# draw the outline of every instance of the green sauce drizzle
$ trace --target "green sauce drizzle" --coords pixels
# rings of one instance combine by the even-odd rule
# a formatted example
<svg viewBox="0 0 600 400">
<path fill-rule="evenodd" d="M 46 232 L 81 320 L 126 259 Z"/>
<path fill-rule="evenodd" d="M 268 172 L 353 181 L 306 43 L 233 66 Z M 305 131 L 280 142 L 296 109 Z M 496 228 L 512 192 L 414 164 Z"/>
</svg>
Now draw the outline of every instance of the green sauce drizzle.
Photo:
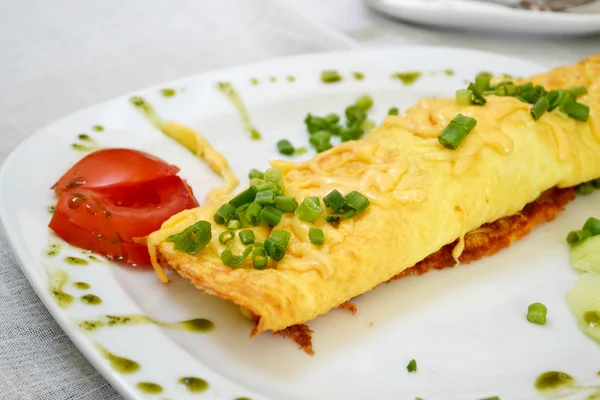
<svg viewBox="0 0 600 400">
<path fill-rule="evenodd" d="M 146 100 L 138 96 L 134 96 L 129 99 L 130 103 L 138 109 L 144 116 L 149 123 L 157 129 L 161 131 L 162 125 L 162 121 L 158 116 L 154 109 Z"/>
<path fill-rule="evenodd" d="M 67 256 L 69 257 L 65 257 L 64 261 L 72 265 L 89 265 L 89 261 L 86 260 L 78 257 Z"/>
<path fill-rule="evenodd" d="M 89 255 L 88 258 L 93 261 L 98 262 L 103 262 L 100 259 L 93 255 Z"/>
<path fill-rule="evenodd" d="M 54 214 L 56 210 L 54 205 L 52 205 L 47 208 L 48 213 L 53 214 Z"/>
<path fill-rule="evenodd" d="M 535 386 L 538 391 L 549 391 L 556 390 L 564 388 L 573 388 L 576 382 L 574 378 L 568 374 L 563 372 L 555 371 L 550 371 L 540 375 L 535 382 Z"/>
<path fill-rule="evenodd" d="M 208 383 L 204 380 L 199 378 L 191 377 L 183 377 L 178 380 L 178 383 L 185 385 L 187 390 L 192 393 L 199 393 L 204 391 L 209 387 Z"/>
<path fill-rule="evenodd" d="M 82 290 L 86 290 L 90 288 L 91 287 L 88 283 L 84 282 L 76 282 L 72 285 L 77 289 Z"/>
<path fill-rule="evenodd" d="M 184 330 L 199 333 L 208 333 L 214 329 L 214 323 L 209 320 L 200 318 L 176 322 L 167 322 L 159 321 L 144 315 L 125 315 L 121 316 L 115 315 L 106 315 L 97 320 L 89 320 L 83 321 L 78 325 L 81 329 L 89 331 L 94 331 L 101 328 L 122 325 L 135 325 L 152 324 L 169 329 Z"/>
<path fill-rule="evenodd" d="M 142 392 L 146 394 L 159 394 L 163 392 L 163 388 L 159 385 L 151 382 L 140 382 L 135 386 Z"/>
<path fill-rule="evenodd" d="M 250 398 L 244 397 L 240 397 L 238 398 L 234 399 L 236 400 L 251 400 Z"/>
<path fill-rule="evenodd" d="M 165 88 L 160 90 L 162 96 L 168 98 L 172 97 L 176 95 L 176 91 L 173 89 L 169 88 Z"/>
<path fill-rule="evenodd" d="M 92 141 L 92 139 L 89 135 L 85 134 L 79 134 L 78 137 L 79 140 L 86 141 Z"/>
<path fill-rule="evenodd" d="M 444 72 L 445 75 L 448 76 L 454 76 L 455 73 L 454 70 L 450 69 L 445 69 Z"/>
<path fill-rule="evenodd" d="M 101 125 L 96 125 L 92 126 L 92 129 L 97 132 L 101 132 L 104 131 L 105 128 Z"/>
<path fill-rule="evenodd" d="M 261 135 L 251 122 L 249 115 L 242 100 L 233 87 L 230 82 L 218 82 L 218 88 L 228 99 L 235 107 L 238 111 L 241 117 L 245 130 L 249 133 L 252 140 L 259 140 L 262 138 Z"/>
<path fill-rule="evenodd" d="M 289 75 L 285 78 L 290 82 L 295 82 L 296 78 L 293 76 Z"/>
<path fill-rule="evenodd" d="M 269 81 L 273 83 L 277 82 L 277 78 L 275 76 L 271 76 L 270 78 L 269 76 Z"/>
<path fill-rule="evenodd" d="M 363 73 L 359 72 L 352 72 L 354 79 L 360 81 L 364 79 L 365 75 Z"/>
<path fill-rule="evenodd" d="M 93 294 L 86 294 L 88 295 L 81 296 L 80 299 L 81 302 L 88 305 L 98 305 L 102 303 L 102 302 L 101 298 Z"/>
<path fill-rule="evenodd" d="M 416 81 L 422 76 L 421 72 L 413 71 L 409 72 L 400 73 L 400 72 L 392 74 L 391 77 L 395 79 L 398 79 L 402 81 L 403 85 L 408 85 L 412 84 Z"/>
<path fill-rule="evenodd" d="M 63 291 L 64 286 L 65 286 L 69 279 L 68 274 L 64 271 L 60 269 L 55 269 L 50 276 L 50 285 L 49 290 L 51 295 L 60 308 L 67 308 L 74 300 L 73 296 Z"/>
<path fill-rule="evenodd" d="M 73 149 L 80 151 L 93 151 L 98 149 L 98 146 L 91 146 L 85 145 L 78 143 L 74 143 L 71 145 Z"/>
<path fill-rule="evenodd" d="M 96 344 L 97 349 L 98 349 L 103 357 L 107 359 L 110 363 L 112 368 L 116 371 L 122 374 L 130 374 L 135 372 L 140 369 L 140 365 L 136 362 L 132 360 L 121 357 L 111 353 L 106 349 L 98 344 Z"/>
<path fill-rule="evenodd" d="M 59 254 L 60 252 L 60 244 L 55 243 L 49 245 L 46 251 L 46 255 L 50 257 L 53 257 Z"/>
<path fill-rule="evenodd" d="M 259 80 L 256 78 L 251 78 L 251 84 L 253 85 L 257 85 L 259 84 Z"/>
</svg>

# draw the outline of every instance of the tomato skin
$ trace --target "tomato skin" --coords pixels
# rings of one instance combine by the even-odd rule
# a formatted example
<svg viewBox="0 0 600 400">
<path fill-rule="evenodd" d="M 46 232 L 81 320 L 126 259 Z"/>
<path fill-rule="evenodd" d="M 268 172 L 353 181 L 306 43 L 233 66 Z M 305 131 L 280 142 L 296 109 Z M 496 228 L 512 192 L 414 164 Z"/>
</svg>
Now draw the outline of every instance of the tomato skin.
<svg viewBox="0 0 600 400">
<path fill-rule="evenodd" d="M 191 189 L 176 173 L 179 169 L 144 153 L 125 149 L 107 149 L 97 153 L 109 154 L 108 160 L 102 162 L 103 168 L 87 176 L 93 176 L 93 181 L 75 185 L 65 184 L 73 174 L 74 167 L 65 174 L 56 184 L 56 191 L 59 196 L 49 227 L 67 242 L 75 246 L 96 252 L 112 259 L 134 265 L 149 265 L 150 260 L 146 245 L 137 240 L 159 229 L 163 222 L 178 212 L 199 206 Z M 124 162 L 117 166 L 107 166 L 115 154 L 124 155 L 124 151 L 136 153 L 133 157 L 149 157 L 145 162 L 136 164 L 136 169 L 141 165 L 150 165 L 158 161 L 153 167 L 146 171 L 118 171 L 117 167 L 127 169 Z M 92 159 L 93 163 L 83 164 L 89 169 L 91 164 L 100 169 L 99 159 Z M 120 182 L 113 179 L 120 176 L 125 177 L 126 181 Z M 104 178 L 100 175 L 108 169 L 109 178 Z M 150 179 L 149 171 L 158 172 L 154 178 Z M 107 150 L 119 150 L 112 153 Z"/>
<path fill-rule="evenodd" d="M 109 148 L 90 153 L 78 162 L 61 177 L 52 187 L 59 195 L 63 192 L 78 188 L 84 188 L 93 189 L 125 186 L 142 183 L 169 176 L 175 176 L 180 169 L 175 166 L 171 165 L 158 158 L 146 153 L 136 150 L 120 148 Z"/>
</svg>

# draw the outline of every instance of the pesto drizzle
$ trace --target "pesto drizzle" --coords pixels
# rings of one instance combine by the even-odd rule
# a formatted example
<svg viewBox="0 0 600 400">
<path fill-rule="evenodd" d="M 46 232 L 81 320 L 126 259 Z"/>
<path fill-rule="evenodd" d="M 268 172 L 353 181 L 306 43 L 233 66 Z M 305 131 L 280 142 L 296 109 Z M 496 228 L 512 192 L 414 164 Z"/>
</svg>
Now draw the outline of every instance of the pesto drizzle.
<svg viewBox="0 0 600 400">
<path fill-rule="evenodd" d="M 400 72 L 392 74 L 392 78 L 402 81 L 403 85 L 407 86 L 412 84 L 416 81 L 422 76 L 421 72 L 416 71 L 413 71 L 409 72 L 404 72 L 402 73 Z"/>
<path fill-rule="evenodd" d="M 155 383 L 149 382 L 140 382 L 135 386 L 142 392 L 146 394 L 159 394 L 163 392 L 163 388 L 159 385 Z"/>
<path fill-rule="evenodd" d="M 162 122 L 153 107 L 143 98 L 139 96 L 134 96 L 129 99 L 130 103 L 140 111 L 144 116 L 149 123 L 157 129 L 160 130 L 162 129 Z"/>
<path fill-rule="evenodd" d="M 66 285 L 69 279 L 68 274 L 64 271 L 60 269 L 55 269 L 50 275 L 50 285 L 49 290 L 51 295 L 59 307 L 63 308 L 67 308 L 74 300 L 73 296 L 63 291 L 64 286 Z"/>
<path fill-rule="evenodd" d="M 236 91 L 232 85 L 228 82 L 219 82 L 217 86 L 219 90 L 223 93 L 234 106 L 239 113 L 245 130 L 249 133 L 252 140 L 258 140 L 262 139 L 261 135 L 251 122 L 249 115 L 241 98 Z"/>
<path fill-rule="evenodd" d="M 172 97 L 176 95 L 176 91 L 173 89 L 169 88 L 165 88 L 160 90 L 162 96 L 168 98 Z"/>
<path fill-rule="evenodd" d="M 60 244 L 56 243 L 53 243 L 49 245 L 46 251 L 46 255 L 49 257 L 53 257 L 59 254 L 60 252 Z"/>
<path fill-rule="evenodd" d="M 214 329 L 214 323 L 210 320 L 199 318 L 176 322 L 169 322 L 159 321 L 144 315 L 106 315 L 96 320 L 87 320 L 80 322 L 78 326 L 82 329 L 88 331 L 94 331 L 105 327 L 109 327 L 121 325 L 137 325 L 152 324 L 169 329 L 184 330 L 199 333 L 208 333 Z"/>
<path fill-rule="evenodd" d="M 204 391 L 209 387 L 208 383 L 204 380 L 199 378 L 193 377 L 183 377 L 178 380 L 178 383 L 185 385 L 188 392 L 195 393 L 200 393 Z"/>
<path fill-rule="evenodd" d="M 81 302 L 88 305 L 98 305 L 102 303 L 102 302 L 101 298 L 93 294 L 86 294 L 88 295 L 81 296 L 80 299 Z"/>
<path fill-rule="evenodd" d="M 100 352 L 102 356 L 110 362 L 112 368 L 116 371 L 122 374 L 130 374 L 136 372 L 140 369 L 140 365 L 136 362 L 132 360 L 118 356 L 110 352 L 106 349 L 97 343 L 96 342 L 96 347 Z"/>
<path fill-rule="evenodd" d="M 75 265 L 82 266 L 89 265 L 89 261 L 86 260 L 78 257 L 69 256 L 64 258 L 64 261 L 71 265 Z"/>
</svg>

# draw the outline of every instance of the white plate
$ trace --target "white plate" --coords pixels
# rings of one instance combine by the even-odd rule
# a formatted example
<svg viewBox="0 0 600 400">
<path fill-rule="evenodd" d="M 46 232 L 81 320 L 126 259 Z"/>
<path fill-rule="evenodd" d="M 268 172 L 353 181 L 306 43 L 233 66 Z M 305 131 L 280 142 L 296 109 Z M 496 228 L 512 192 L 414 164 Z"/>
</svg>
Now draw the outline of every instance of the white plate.
<svg viewBox="0 0 600 400">
<path fill-rule="evenodd" d="M 549 35 L 582 34 L 590 34 L 600 32 L 600 1 L 573 9 L 568 12 L 543 12 L 511 8 L 490 1 L 468 0 L 365 0 L 371 7 L 396 18 L 416 23 L 450 28 L 492 30 L 513 33 L 525 33 Z"/>
<path fill-rule="evenodd" d="M 126 268 L 108 263 L 74 267 L 63 262 L 64 255 L 81 255 L 81 251 L 63 245 L 60 257 L 47 257 L 44 252 L 49 240 L 47 207 L 54 202 L 49 186 L 83 155 L 70 147 L 79 132 L 91 134 L 102 146 L 133 147 L 150 152 L 181 167 L 181 174 L 190 181 L 199 199 L 222 182 L 204 164 L 149 125 L 124 96 L 68 116 L 27 139 L 5 160 L 0 177 L 0 214 L 22 268 L 43 302 L 86 357 L 128 399 L 148 398 L 135 387 L 139 381 L 158 382 L 165 390 L 159 399 L 296 399 L 426 399 L 461 400 L 500 396 L 503 400 L 541 398 L 532 385 L 538 375 L 547 370 L 563 370 L 575 376 L 582 384 L 598 384 L 600 347 L 581 333 L 568 310 L 564 297 L 577 277 L 568 264 L 564 235 L 597 210 L 598 194 L 577 200 L 554 222 L 545 225 L 500 254 L 472 264 L 386 284 L 357 298 L 358 312 L 355 316 L 340 309 L 309 323 L 314 332 L 315 356 L 307 356 L 291 341 L 266 333 L 249 340 L 251 325 L 232 304 L 201 293 L 181 278 L 166 286 L 159 283 L 151 270 Z M 317 54 L 271 61 L 196 76 L 135 93 L 148 99 L 164 119 L 177 121 L 201 130 L 228 159 L 243 182 L 250 167 L 265 168 L 269 157 L 276 157 L 275 140 L 287 137 L 298 145 L 308 142 L 302 121 L 307 112 L 319 113 L 340 112 L 360 95 L 369 92 L 376 101 L 371 117 L 380 122 L 391 105 L 403 110 L 423 96 L 450 95 L 481 70 L 525 76 L 545 69 L 528 62 L 492 54 L 457 49 L 418 47 Z M 169 330 L 150 325 L 113 327 L 87 333 L 77 328 L 76 321 L 94 319 L 104 314 L 146 314 L 160 320 L 175 321 L 203 316 L 215 322 L 216 329 L 208 335 Z M 70 308 L 60 309 L 49 295 L 49 272 L 63 268 L 73 281 L 87 281 L 104 303 L 93 308 L 76 301 Z M 216 81 L 231 81 L 245 101 L 253 121 L 264 136 L 263 142 L 249 141 L 234 108 L 215 87 Z M 95 341 L 120 356 L 135 360 L 143 368 L 130 376 L 117 374 L 94 346 Z M 525 321 L 526 306 L 537 300 L 548 305 L 549 323 L 542 327 Z M 211 386 L 200 395 L 189 394 L 177 379 L 186 376 L 202 377 Z M 421 70 L 424 76 L 410 87 L 390 78 L 391 72 Z M 347 78 L 341 83 L 327 85 L 320 82 L 320 70 L 336 68 Z M 160 96 L 159 88 L 176 88 L 177 96 L 168 99 Z M 417 359 L 419 372 L 408 374 L 405 367 L 410 359 Z M 348 75 L 351 70 L 365 73 L 365 79 L 357 82 Z M 107 127 L 101 134 L 89 128 L 97 123 Z M 84 294 L 68 284 L 64 290 L 74 295 Z M 444 75 L 443 69 L 454 69 L 455 76 Z M 249 83 L 252 77 L 261 79 L 259 86 Z"/>
</svg>

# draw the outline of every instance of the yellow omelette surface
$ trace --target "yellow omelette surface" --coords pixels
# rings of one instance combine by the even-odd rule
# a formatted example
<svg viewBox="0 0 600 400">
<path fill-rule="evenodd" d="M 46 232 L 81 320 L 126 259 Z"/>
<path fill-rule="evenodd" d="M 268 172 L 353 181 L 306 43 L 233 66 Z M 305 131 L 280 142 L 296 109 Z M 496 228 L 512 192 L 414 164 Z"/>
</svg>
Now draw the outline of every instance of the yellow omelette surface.
<svg viewBox="0 0 600 400">
<path fill-rule="evenodd" d="M 286 195 L 294 197 L 299 203 L 308 196 L 323 197 L 335 188 L 345 194 L 356 189 L 370 198 L 371 206 L 357 217 L 342 221 L 337 228 L 325 222 L 324 216 L 312 223 L 305 223 L 292 214 L 285 214 L 277 228 L 289 231 L 293 235 L 286 255 L 279 263 L 270 261 L 266 270 L 253 270 L 250 256 L 240 268 L 235 269 L 222 265 L 219 254 L 226 248 L 218 242 L 218 236 L 225 228 L 212 222 L 214 213 L 230 196 L 213 197 L 205 206 L 181 212 L 165 222 L 160 230 L 148 237 L 150 253 L 160 253 L 162 262 L 206 292 L 234 302 L 252 313 L 259 320 L 253 334 L 268 330 L 275 331 L 310 320 L 387 280 L 470 231 L 484 224 L 515 213 L 552 186 L 567 187 L 600 177 L 600 54 L 572 66 L 559 68 L 528 79 L 535 84 L 542 84 L 547 90 L 586 85 L 589 93 L 577 100 L 591 107 L 587 124 L 548 111 L 536 122 L 529 113 L 530 105 L 511 97 L 488 96 L 486 106 L 458 106 L 454 99 L 424 99 L 400 116 L 389 116 L 363 140 L 344 143 L 306 162 L 298 163 L 273 161 L 272 166 L 281 168 L 285 175 Z M 200 220 L 210 221 L 213 226 L 213 240 L 195 256 L 176 251 L 166 238 Z M 478 124 L 456 150 L 448 150 L 439 144 L 436 137 L 458 113 L 476 118 Z M 309 242 L 308 231 L 311 226 L 322 228 L 326 242 L 319 247 Z M 271 228 L 261 226 L 253 229 L 258 240 L 267 239 Z M 238 239 L 234 249 L 239 255 L 243 249 Z M 455 250 L 455 259 L 462 250 L 462 240 Z"/>
</svg>

